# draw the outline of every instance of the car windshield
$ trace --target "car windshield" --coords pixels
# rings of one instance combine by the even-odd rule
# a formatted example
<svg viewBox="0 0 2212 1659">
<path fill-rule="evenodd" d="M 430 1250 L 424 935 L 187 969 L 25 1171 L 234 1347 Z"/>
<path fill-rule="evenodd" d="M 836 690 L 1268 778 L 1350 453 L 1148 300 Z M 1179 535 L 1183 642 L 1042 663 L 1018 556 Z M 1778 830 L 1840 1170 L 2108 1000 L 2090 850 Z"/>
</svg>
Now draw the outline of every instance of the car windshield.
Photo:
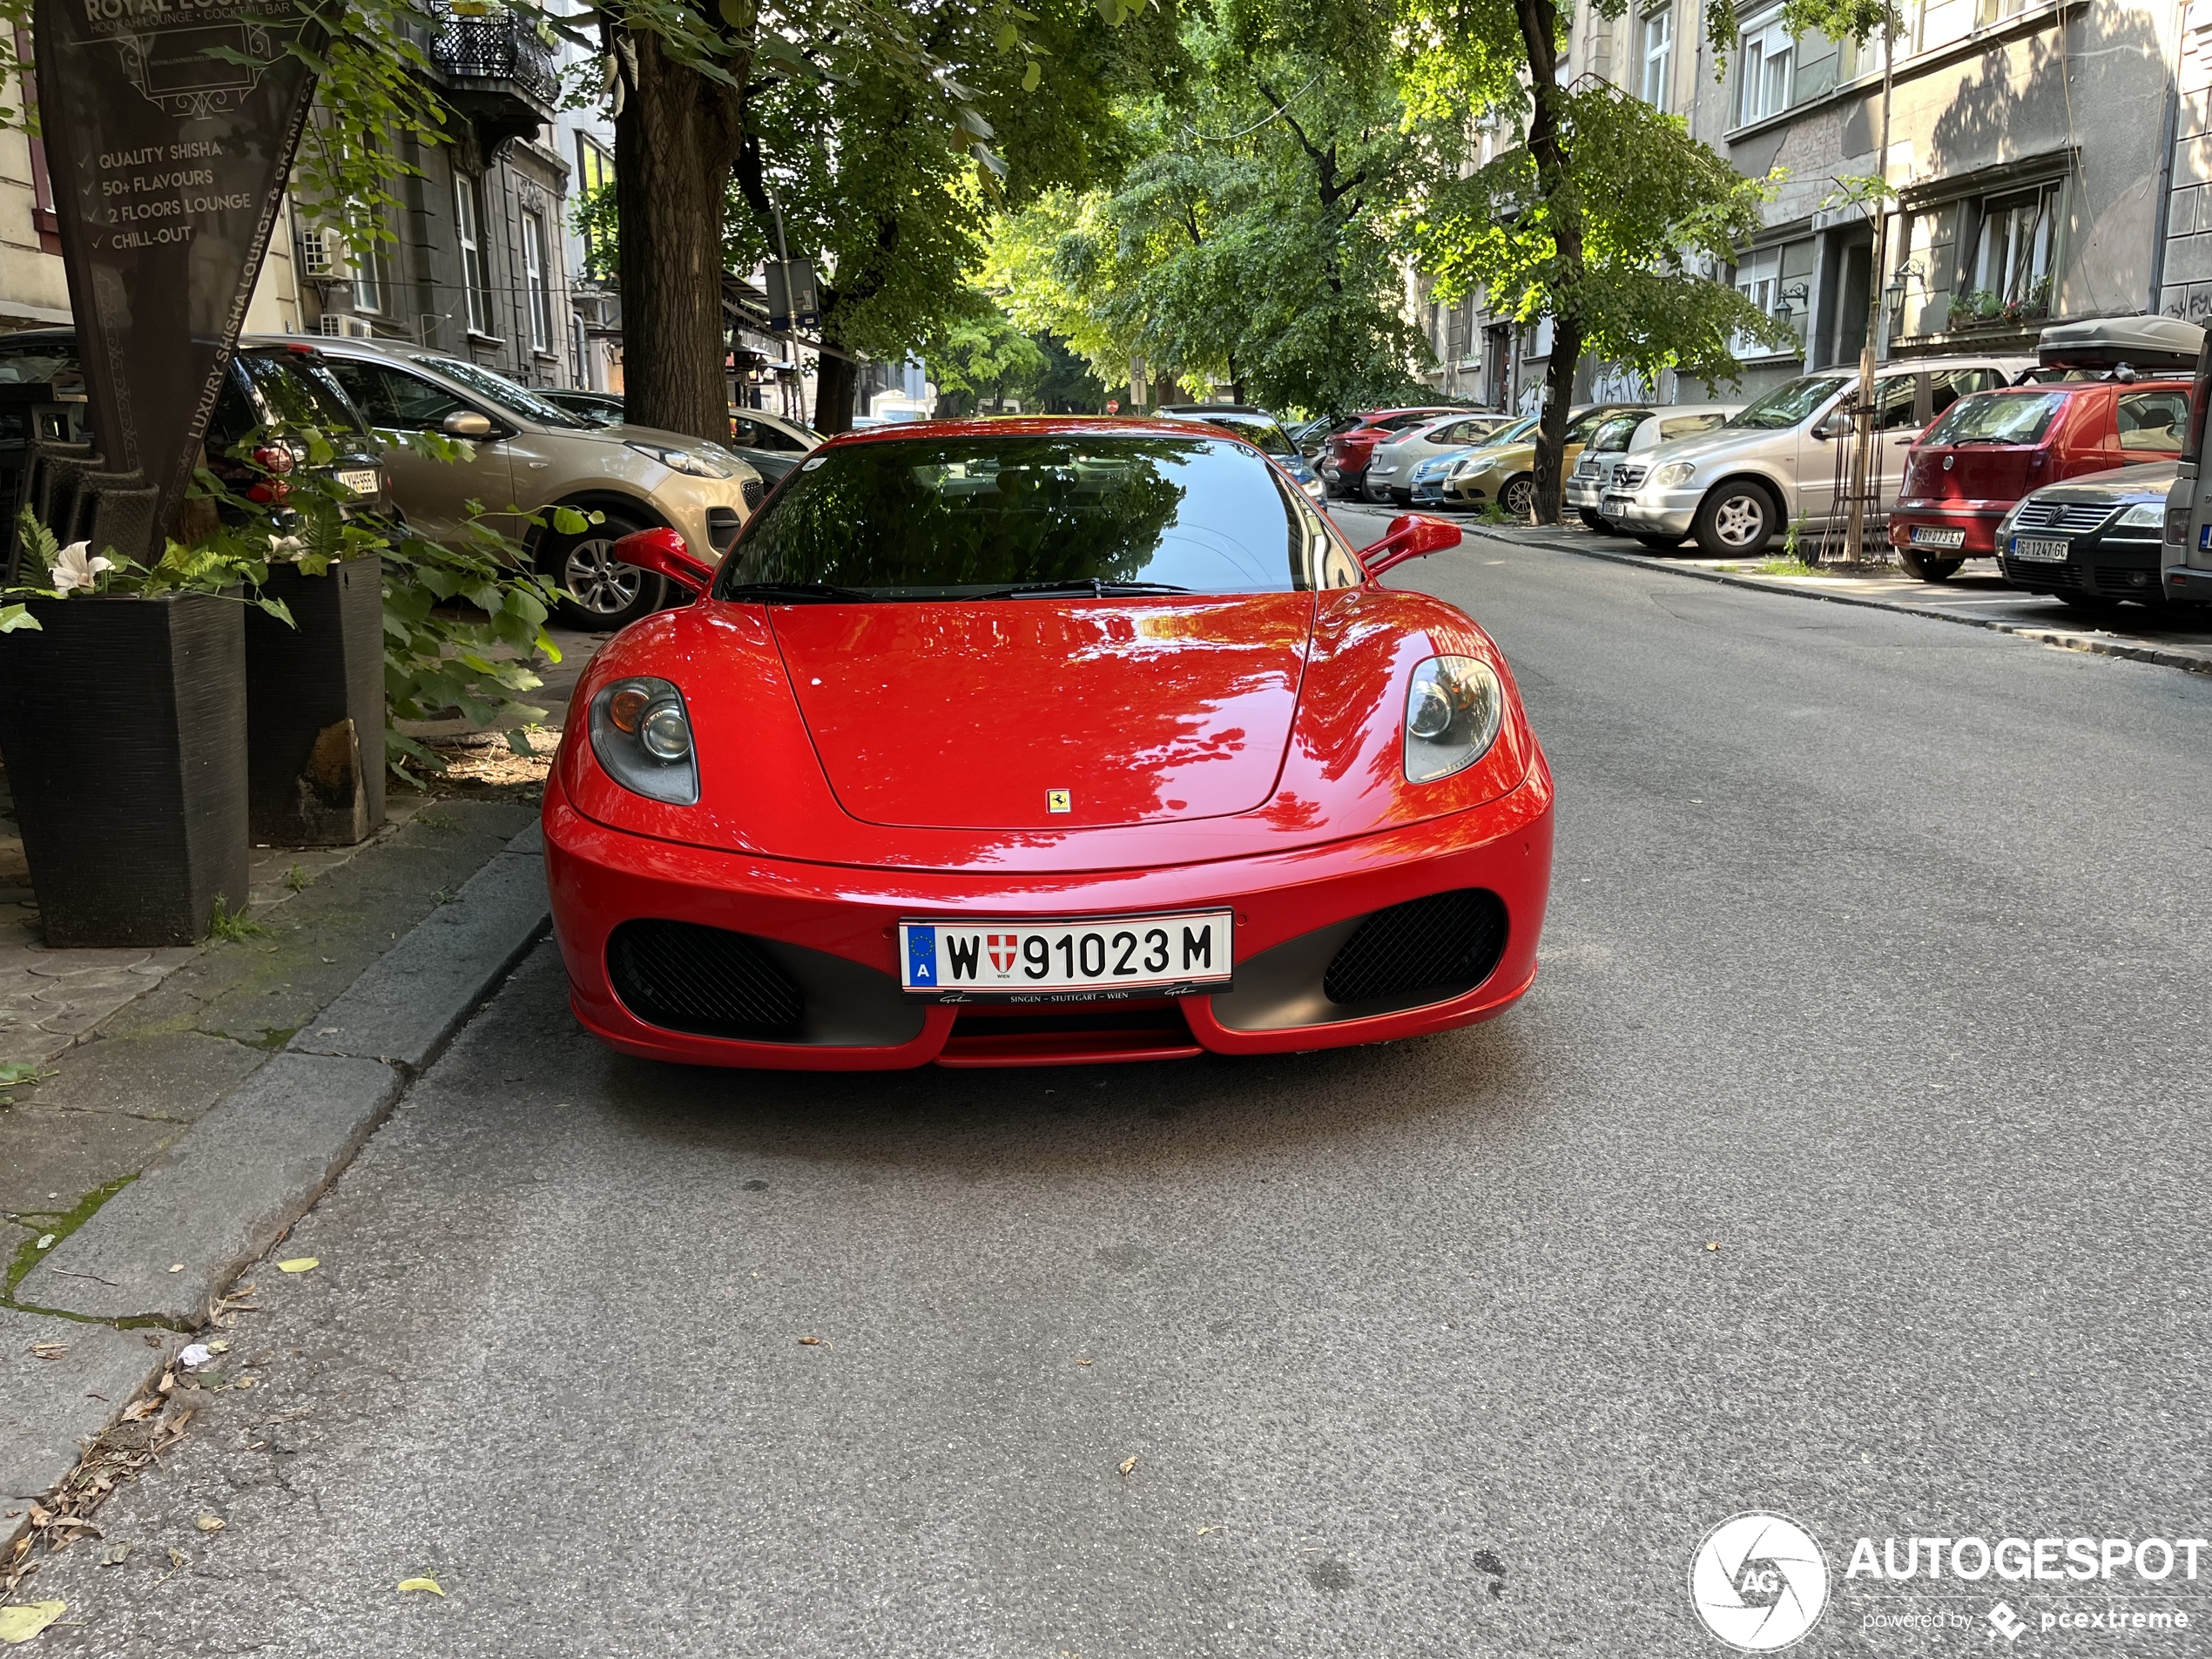
<svg viewBox="0 0 2212 1659">
<path fill-rule="evenodd" d="M 462 386 L 511 415 L 546 426 L 570 429 L 596 429 L 601 423 L 572 410 L 567 409 L 501 374 L 474 363 L 442 356 L 424 356 L 413 360 L 421 367 Z"/>
<path fill-rule="evenodd" d="M 1541 417 L 1532 415 L 1515 421 L 1482 441 L 1480 448 L 1503 447 L 1533 438 Z"/>
<path fill-rule="evenodd" d="M 1298 454 L 1298 450 L 1273 420 L 1263 415 L 1222 414 L 1195 417 L 1230 430 L 1270 455 L 1288 455 Z"/>
<path fill-rule="evenodd" d="M 49 337 L 30 339 L 17 344 L 0 344 L 0 384 L 37 384 L 52 382 L 64 394 L 82 395 L 84 388 L 74 340 Z"/>
<path fill-rule="evenodd" d="M 1625 451 L 1629 447 L 1631 437 L 1646 416 L 1640 411 L 1615 415 L 1602 422 L 1590 435 L 1587 447 L 1589 450 L 1603 452 Z"/>
<path fill-rule="evenodd" d="M 1845 376 L 1824 374 L 1801 377 L 1787 382 L 1746 406 L 1726 422 L 1729 427 L 1764 429 L 1784 429 L 1799 425 L 1847 383 Z"/>
<path fill-rule="evenodd" d="M 326 368 L 314 359 L 287 353 L 246 352 L 239 359 L 280 427 L 310 427 L 335 431 L 361 431 L 366 428 L 362 417 Z"/>
<path fill-rule="evenodd" d="M 1922 443 L 1941 445 L 1983 443 L 2000 444 L 2033 444 L 2040 442 L 2067 399 L 2062 392 L 1984 393 L 1959 400 L 1922 436 Z"/>
<path fill-rule="evenodd" d="M 833 447 L 808 458 L 746 524 L 720 591 L 734 597 L 750 585 L 858 599 L 1021 597 L 1024 590 L 1111 591 L 1117 588 L 1214 593 L 1281 592 L 1308 587 L 1300 556 L 1305 541 L 1269 466 L 1238 444 L 1194 435 L 970 435 L 873 440 Z"/>
</svg>

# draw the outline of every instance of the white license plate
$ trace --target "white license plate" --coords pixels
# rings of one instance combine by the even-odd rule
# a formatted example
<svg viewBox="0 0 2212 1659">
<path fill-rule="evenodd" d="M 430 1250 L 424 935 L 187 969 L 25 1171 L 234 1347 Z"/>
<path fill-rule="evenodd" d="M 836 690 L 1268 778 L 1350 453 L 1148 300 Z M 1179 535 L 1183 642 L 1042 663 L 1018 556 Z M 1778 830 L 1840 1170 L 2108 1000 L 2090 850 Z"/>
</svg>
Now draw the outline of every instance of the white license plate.
<svg viewBox="0 0 2212 1659">
<path fill-rule="evenodd" d="M 995 921 L 951 922 L 903 921 L 899 925 L 902 989 L 948 1001 L 966 999 L 1065 1001 L 1218 989 L 1230 983 L 1232 967 L 1232 914 L 1218 912 L 1067 921 Z"/>
<path fill-rule="evenodd" d="M 359 496 L 371 496 L 378 493 L 381 487 L 381 475 L 374 469 L 341 470 L 337 475 L 339 482 Z"/>
<path fill-rule="evenodd" d="M 1914 526 L 1910 529 L 1910 540 L 1913 545 L 1947 549 L 1962 548 L 1965 537 L 1963 529 Z"/>
<path fill-rule="evenodd" d="M 1601 515 L 1607 516 L 1616 516 L 1624 514 L 1629 506 L 1631 498 L 1625 496 L 1614 495 L 1604 496 L 1601 505 Z"/>
<path fill-rule="evenodd" d="M 2011 543 L 2012 556 L 2023 561 L 2053 563 L 2066 563 L 2070 556 L 2070 544 L 2064 541 L 2020 537 L 2015 536 Z"/>
</svg>

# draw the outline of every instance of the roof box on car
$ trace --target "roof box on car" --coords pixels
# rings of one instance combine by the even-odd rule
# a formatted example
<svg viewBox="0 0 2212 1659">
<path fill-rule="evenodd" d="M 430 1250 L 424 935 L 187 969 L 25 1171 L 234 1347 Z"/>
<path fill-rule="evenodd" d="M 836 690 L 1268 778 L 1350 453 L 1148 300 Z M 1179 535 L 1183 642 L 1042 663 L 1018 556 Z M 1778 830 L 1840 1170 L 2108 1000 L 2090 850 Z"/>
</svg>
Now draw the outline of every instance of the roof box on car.
<svg viewBox="0 0 2212 1659">
<path fill-rule="evenodd" d="M 2124 363 L 2139 371 L 2190 371 L 2195 368 L 2206 335 L 2202 327 L 2175 318 L 2153 314 L 2081 320 L 2054 325 L 2042 331 L 2038 341 L 2038 362 L 2046 368 L 2112 369 Z"/>
</svg>

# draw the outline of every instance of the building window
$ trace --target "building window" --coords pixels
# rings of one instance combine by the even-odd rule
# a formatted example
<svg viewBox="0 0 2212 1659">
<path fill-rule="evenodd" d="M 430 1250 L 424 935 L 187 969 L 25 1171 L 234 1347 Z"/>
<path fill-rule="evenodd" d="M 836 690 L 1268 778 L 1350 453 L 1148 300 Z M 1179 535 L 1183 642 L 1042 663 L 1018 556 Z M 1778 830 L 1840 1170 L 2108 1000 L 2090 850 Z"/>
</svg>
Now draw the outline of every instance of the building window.
<svg viewBox="0 0 2212 1659">
<path fill-rule="evenodd" d="M 1672 8 L 1664 7 L 1645 15 L 1641 21 L 1642 52 L 1642 98 L 1647 104 L 1663 112 L 1669 108 L 1670 54 L 1672 36 Z"/>
<path fill-rule="evenodd" d="M 456 225 L 461 253 L 467 325 L 470 333 L 484 336 L 490 335 L 488 287 L 480 231 L 481 218 L 478 181 L 474 177 L 456 171 L 454 176 Z"/>
<path fill-rule="evenodd" d="M 523 248 L 530 344 L 535 352 L 550 351 L 552 330 L 552 305 L 548 277 L 548 252 L 543 217 L 536 212 L 526 211 L 522 214 Z"/>
<path fill-rule="evenodd" d="M 1733 285 L 1738 293 L 1764 315 L 1774 316 L 1780 303 L 1781 273 L 1781 250 L 1776 248 L 1744 253 L 1737 264 Z M 1738 335 L 1731 343 L 1731 354 L 1740 358 L 1764 356 L 1772 354 L 1770 347 L 1746 335 Z"/>
<path fill-rule="evenodd" d="M 1980 234 L 1975 246 L 1972 287 L 1977 295 L 1992 295 L 2000 305 L 2047 305 L 2056 247 L 2060 185 L 2054 183 L 2036 189 L 1988 199 L 1983 206 Z"/>
<path fill-rule="evenodd" d="M 588 201 L 595 193 L 612 188 L 614 181 L 613 155 L 589 135 L 579 131 L 577 135 L 578 199 Z M 587 219 L 578 228 L 583 246 L 583 269 L 588 273 L 597 268 L 593 235 Z"/>
<path fill-rule="evenodd" d="M 1768 21 L 1743 31 L 1739 50 L 1738 125 L 1747 125 L 1784 111 L 1791 104 L 1796 44 L 1778 14 L 1772 14 Z"/>
<path fill-rule="evenodd" d="M 353 307 L 357 313 L 379 314 L 384 310 L 383 287 L 385 284 L 384 256 L 381 242 L 364 227 L 364 215 L 357 209 L 349 217 L 350 227 L 347 246 Z"/>
</svg>

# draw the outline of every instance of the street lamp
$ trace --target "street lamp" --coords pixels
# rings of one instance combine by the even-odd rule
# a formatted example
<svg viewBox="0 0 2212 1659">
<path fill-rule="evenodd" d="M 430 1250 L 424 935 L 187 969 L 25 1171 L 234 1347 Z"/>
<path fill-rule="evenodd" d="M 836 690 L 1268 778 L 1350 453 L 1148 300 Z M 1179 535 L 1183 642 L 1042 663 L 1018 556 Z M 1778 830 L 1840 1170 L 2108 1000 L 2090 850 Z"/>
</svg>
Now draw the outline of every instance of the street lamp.
<svg viewBox="0 0 2212 1659">
<path fill-rule="evenodd" d="M 1804 302 L 1809 300 L 1809 287 L 1804 283 L 1797 283 L 1781 288 L 1774 314 L 1778 320 L 1788 326 L 1793 315 L 1795 302 Z"/>
</svg>

